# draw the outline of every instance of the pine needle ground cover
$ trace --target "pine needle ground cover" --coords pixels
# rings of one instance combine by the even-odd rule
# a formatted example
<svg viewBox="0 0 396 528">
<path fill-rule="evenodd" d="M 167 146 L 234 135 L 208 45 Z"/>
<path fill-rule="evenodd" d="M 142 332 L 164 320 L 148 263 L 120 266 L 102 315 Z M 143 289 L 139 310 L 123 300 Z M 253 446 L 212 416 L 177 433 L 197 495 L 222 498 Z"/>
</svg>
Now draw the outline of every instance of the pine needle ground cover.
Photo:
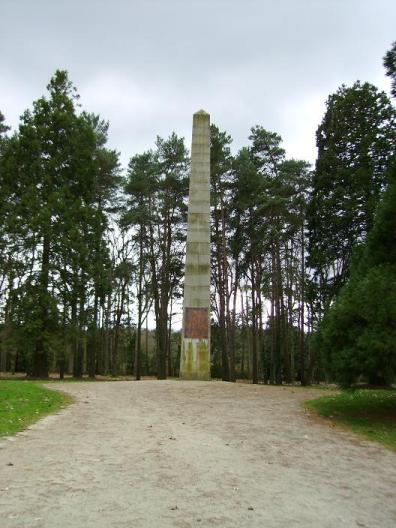
<svg viewBox="0 0 396 528">
<path fill-rule="evenodd" d="M 319 398 L 305 402 L 306 408 L 314 411 L 319 415 L 327 418 L 331 420 L 335 423 L 349 428 L 354 432 L 364 436 L 369 440 L 378 442 L 396 451 L 396 390 L 361 390 L 355 390 L 345 391 L 338 395 Z"/>
<path fill-rule="evenodd" d="M 0 382 L 0 437 L 5 436 L 12 435 L 22 430 L 42 417 L 59 409 L 71 402 L 71 399 L 64 394 L 46 389 L 39 385 L 37 382 L 4 380 Z"/>
</svg>

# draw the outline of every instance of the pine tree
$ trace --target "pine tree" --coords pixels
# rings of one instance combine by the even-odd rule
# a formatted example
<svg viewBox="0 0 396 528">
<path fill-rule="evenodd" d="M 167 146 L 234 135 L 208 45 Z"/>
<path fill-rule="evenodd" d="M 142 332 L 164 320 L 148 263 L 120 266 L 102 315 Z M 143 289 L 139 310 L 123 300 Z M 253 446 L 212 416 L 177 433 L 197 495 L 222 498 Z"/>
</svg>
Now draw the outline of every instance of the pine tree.
<svg viewBox="0 0 396 528">
<path fill-rule="evenodd" d="M 210 155 L 212 222 L 212 232 L 211 236 L 212 248 L 212 277 L 215 289 L 215 307 L 219 325 L 222 373 L 222 380 L 227 381 L 235 381 L 235 364 L 234 349 L 231 336 L 232 335 L 230 305 L 231 286 L 230 281 L 231 271 L 229 267 L 229 232 L 230 204 L 229 200 L 232 159 L 230 151 L 231 137 L 225 132 L 220 131 L 217 126 L 211 124 L 211 146 Z M 235 283 L 232 288 L 235 290 Z"/>
<path fill-rule="evenodd" d="M 84 289 L 88 271 L 80 262 L 88 262 L 86 241 L 82 233 L 90 231 L 92 212 L 89 207 L 92 203 L 96 168 L 95 163 L 96 137 L 93 128 L 84 116 L 78 116 L 76 110 L 77 94 L 65 71 L 57 71 L 48 85 L 49 96 L 40 98 L 33 105 L 33 110 L 23 114 L 17 135 L 7 149 L 4 179 L 8 187 L 13 209 L 13 224 L 9 231 L 18 241 L 20 251 L 26 251 L 29 257 L 30 274 L 20 284 L 17 295 L 20 300 L 18 307 L 20 312 L 16 320 L 24 333 L 32 352 L 30 372 L 34 377 L 48 377 L 50 353 L 56 339 L 61 318 L 58 287 L 62 282 L 61 274 L 66 272 L 70 276 L 73 289 L 71 306 L 73 325 L 80 327 L 86 323 L 86 299 Z"/>
<path fill-rule="evenodd" d="M 128 166 L 127 179 L 125 185 L 125 192 L 127 197 L 126 208 L 122 218 L 122 227 L 129 227 L 133 229 L 132 239 L 137 249 L 137 311 L 135 353 L 135 376 L 138 381 L 141 377 L 141 339 L 143 319 L 143 315 L 149 304 L 149 286 L 147 278 L 150 249 L 150 239 L 149 234 L 154 220 L 151 207 L 152 196 L 158 188 L 157 165 L 153 151 L 148 151 L 131 158 Z"/>
<path fill-rule="evenodd" d="M 322 307 L 333 299 L 348 277 L 350 261 L 354 246 L 364 240 L 373 223 L 375 209 L 387 184 L 386 171 L 396 149 L 396 113 L 385 93 L 379 91 L 370 84 L 357 82 L 350 88 L 343 86 L 334 94 L 328 98 L 326 113 L 317 132 L 318 157 L 314 174 L 312 198 L 309 208 L 309 264 L 314 269 Z"/>
<path fill-rule="evenodd" d="M 186 218 L 186 200 L 188 180 L 187 176 L 188 158 L 183 139 L 174 133 L 167 139 L 157 138 L 155 151 L 131 158 L 128 173 L 128 181 L 125 189 L 128 195 L 128 209 L 123 220 L 125 224 L 135 226 L 141 239 L 143 258 L 149 262 L 151 281 L 151 293 L 153 300 L 156 323 L 156 345 L 157 375 L 159 379 L 165 379 L 170 369 L 170 338 L 171 314 L 170 309 L 172 298 L 180 297 L 183 260 L 184 229 Z"/>
</svg>

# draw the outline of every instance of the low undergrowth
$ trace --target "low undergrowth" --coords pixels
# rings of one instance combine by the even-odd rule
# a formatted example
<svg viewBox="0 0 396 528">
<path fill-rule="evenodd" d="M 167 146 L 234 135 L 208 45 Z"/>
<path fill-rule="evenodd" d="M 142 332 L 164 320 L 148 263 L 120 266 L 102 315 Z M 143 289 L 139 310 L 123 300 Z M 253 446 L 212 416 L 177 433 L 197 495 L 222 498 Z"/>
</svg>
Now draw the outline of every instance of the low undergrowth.
<svg viewBox="0 0 396 528">
<path fill-rule="evenodd" d="M 39 383 L 31 381 L 11 380 L 0 381 L 0 436 L 7 436 L 12 435 L 24 429 L 42 417 L 59 409 L 71 402 L 71 398 L 64 394 L 56 391 L 52 391 L 42 387 Z"/>
<path fill-rule="evenodd" d="M 348 428 L 372 441 L 378 442 L 396 451 L 396 390 L 378 390 L 360 389 L 358 390 L 348 390 L 336 395 L 323 397 L 305 402 L 306 408 L 314 411 L 319 415 L 328 419 L 335 423 Z"/>
</svg>

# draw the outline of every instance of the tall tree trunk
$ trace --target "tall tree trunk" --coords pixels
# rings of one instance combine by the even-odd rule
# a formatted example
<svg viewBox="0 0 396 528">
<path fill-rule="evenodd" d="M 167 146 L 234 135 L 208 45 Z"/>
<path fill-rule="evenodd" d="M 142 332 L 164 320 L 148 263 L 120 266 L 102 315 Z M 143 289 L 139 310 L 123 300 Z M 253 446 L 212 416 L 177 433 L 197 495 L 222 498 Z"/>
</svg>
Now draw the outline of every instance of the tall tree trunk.
<svg viewBox="0 0 396 528">
<path fill-rule="evenodd" d="M 122 316 L 124 312 L 125 296 L 127 281 L 122 278 L 121 284 L 121 288 L 118 305 L 117 306 L 115 323 L 114 332 L 114 340 L 112 358 L 112 376 L 116 377 L 118 375 L 119 367 L 119 340 L 121 321 Z"/>
<path fill-rule="evenodd" d="M 276 361 L 276 369 L 275 384 L 282 384 L 281 351 L 281 322 L 282 318 L 281 305 L 282 292 L 280 259 L 279 244 L 278 239 L 275 243 L 275 269 L 276 283 L 275 293 L 276 291 L 275 300 L 275 326 L 277 338 Z"/>
<path fill-rule="evenodd" d="M 146 374 L 148 377 L 149 373 L 149 365 L 148 346 L 148 336 L 149 338 L 148 331 L 148 315 L 147 313 L 146 319 L 145 338 L 145 364 Z"/>
<path fill-rule="evenodd" d="M 157 371 L 157 379 L 166 379 L 166 346 L 168 333 L 167 324 L 167 312 L 164 313 L 165 306 L 164 291 L 164 285 L 161 283 L 161 290 L 158 283 L 158 272 L 156 255 L 154 250 L 155 244 L 153 226 L 150 222 L 149 228 L 150 242 L 150 260 L 152 283 L 152 290 L 156 323 L 156 349 Z M 162 270 L 162 278 L 164 272 Z M 162 266 L 165 266 L 164 261 Z"/>
<path fill-rule="evenodd" d="M 277 366 L 278 362 L 277 358 L 278 342 L 277 344 L 278 338 L 276 330 L 275 310 L 276 294 L 276 284 L 275 263 L 274 246 L 272 243 L 271 248 L 271 267 L 272 265 L 271 273 L 272 277 L 271 282 L 271 323 L 270 327 L 271 331 L 271 358 L 270 373 L 271 383 L 274 384 L 276 383 L 277 375 Z"/>
<path fill-rule="evenodd" d="M 245 334 L 247 337 L 246 328 L 246 322 L 244 307 L 244 298 L 242 289 L 240 287 L 241 307 L 241 318 L 242 322 L 241 329 L 242 344 L 241 349 L 241 374 L 244 375 L 245 371 L 245 353 L 246 349 L 245 344 L 245 338 L 244 340 Z"/>
<path fill-rule="evenodd" d="M 229 317 L 229 344 L 230 366 L 230 381 L 235 382 L 236 380 L 235 352 L 236 344 L 236 310 L 237 296 L 239 277 L 239 264 L 237 258 L 235 261 L 235 273 L 233 289 L 232 317 Z"/>
<path fill-rule="evenodd" d="M 58 359 L 59 365 L 59 373 L 60 381 L 64 379 L 65 370 L 66 362 L 66 356 L 68 347 L 67 330 L 67 303 L 66 288 L 64 285 L 63 290 L 63 306 L 62 329 L 62 344 L 60 348 L 59 361 Z"/>
<path fill-rule="evenodd" d="M 264 383 L 268 384 L 269 379 L 268 370 L 268 363 L 265 351 L 264 340 L 263 314 L 263 308 L 262 295 L 261 288 L 259 288 L 258 293 L 258 327 L 259 349 L 259 353 L 261 358 L 262 368 L 262 375 Z"/>
<path fill-rule="evenodd" d="M 43 237 L 43 247 L 41 263 L 40 280 L 40 296 L 39 300 L 40 320 L 39 334 L 37 338 L 33 354 L 32 376 L 36 378 L 48 378 L 49 373 L 48 364 L 48 355 L 47 346 L 45 338 L 48 331 L 48 297 L 49 274 L 50 252 L 50 240 L 49 229 L 47 229 Z"/>
<path fill-rule="evenodd" d="M 284 300 L 284 296 L 282 294 L 281 299 L 281 327 L 282 343 L 284 366 L 284 381 L 290 385 L 292 381 L 291 374 L 291 368 L 290 347 L 289 332 L 288 328 L 287 313 Z"/>
<path fill-rule="evenodd" d="M 157 332 L 158 336 L 157 341 L 157 379 L 166 379 L 166 374 L 167 368 L 166 360 L 168 345 L 168 320 L 167 307 L 165 304 L 161 306 L 160 313 L 160 317 L 157 323 Z"/>
<path fill-rule="evenodd" d="M 111 352 L 111 327 L 110 322 L 112 302 L 112 295 L 110 291 L 107 296 L 107 300 L 105 308 L 104 319 L 104 335 L 103 352 L 103 356 L 104 374 L 108 374 L 110 372 L 111 360 L 112 355 Z"/>
<path fill-rule="evenodd" d="M 171 293 L 170 309 L 168 325 L 168 329 L 167 348 L 167 360 L 168 364 L 167 369 L 167 374 L 168 376 L 172 376 L 172 363 L 171 346 L 172 324 L 172 312 L 173 308 L 172 295 Z"/>
<path fill-rule="evenodd" d="M 256 297 L 257 279 L 255 272 L 255 264 L 256 263 L 252 262 L 251 267 L 251 287 L 252 297 L 251 295 L 252 303 L 252 383 L 257 385 L 258 381 L 258 367 L 257 344 L 257 301 Z"/>
<path fill-rule="evenodd" d="M 249 301 L 247 289 L 246 290 L 246 296 L 245 300 L 246 312 L 246 317 L 247 339 L 248 350 L 247 359 L 247 367 L 248 377 L 252 377 L 251 367 L 252 345 L 252 335 L 249 318 Z"/>
<path fill-rule="evenodd" d="M 73 377 L 80 379 L 83 375 L 84 361 L 84 350 L 83 333 L 85 325 L 85 288 L 83 284 L 83 279 L 81 276 L 81 280 L 79 286 L 80 292 L 80 308 L 79 315 L 76 314 L 76 340 L 75 353 L 73 365 Z M 77 309 L 77 302 L 76 307 Z"/>
<path fill-rule="evenodd" d="M 8 289 L 7 298 L 4 311 L 4 327 L 1 333 L 2 335 L 2 342 L 0 342 L 0 371 L 5 372 L 7 371 L 7 363 L 8 349 L 7 351 L 8 343 L 7 344 L 8 338 L 12 333 L 13 331 L 12 319 L 11 315 L 14 309 L 13 302 L 13 294 L 15 273 L 13 267 L 11 266 L 9 271 L 8 278 Z"/>
<path fill-rule="evenodd" d="M 90 379 L 94 379 L 96 372 L 97 353 L 98 345 L 98 313 L 99 297 L 98 292 L 95 286 L 94 300 L 93 313 L 93 319 L 91 327 L 89 334 L 89 339 L 87 352 L 88 354 L 88 374 Z"/>
<path fill-rule="evenodd" d="M 138 306 L 137 329 L 135 347 L 135 376 L 136 380 L 141 380 L 141 338 L 142 316 L 142 293 L 143 271 L 143 228 L 144 227 L 140 226 L 139 245 L 139 266 L 138 289 L 138 293 L 137 297 L 138 301 Z"/>
<path fill-rule="evenodd" d="M 290 260 L 286 262 L 286 273 L 287 281 L 286 285 L 287 293 L 287 310 L 286 319 L 289 330 L 289 343 L 288 341 L 290 368 L 290 382 L 293 383 L 295 379 L 295 364 L 294 351 L 295 347 L 294 330 L 293 305 L 293 285 L 293 269 L 294 255 L 293 242 L 290 251 Z"/>
<path fill-rule="evenodd" d="M 220 227 L 220 219 L 223 214 L 222 208 L 216 204 L 214 214 L 215 242 L 215 249 L 216 265 L 215 270 L 216 274 L 219 300 L 219 327 L 220 337 L 221 363 L 222 381 L 230 381 L 230 368 L 228 355 L 226 323 L 226 288 L 225 281 L 227 281 L 224 255 L 223 238 Z"/>
<path fill-rule="evenodd" d="M 305 303 L 305 245 L 304 228 L 304 224 L 302 224 L 301 229 L 301 269 L 300 292 L 300 339 L 299 348 L 301 380 L 301 385 L 308 385 L 308 380 L 306 374 L 305 345 L 305 333 L 304 335 L 305 319 L 304 309 Z"/>
</svg>

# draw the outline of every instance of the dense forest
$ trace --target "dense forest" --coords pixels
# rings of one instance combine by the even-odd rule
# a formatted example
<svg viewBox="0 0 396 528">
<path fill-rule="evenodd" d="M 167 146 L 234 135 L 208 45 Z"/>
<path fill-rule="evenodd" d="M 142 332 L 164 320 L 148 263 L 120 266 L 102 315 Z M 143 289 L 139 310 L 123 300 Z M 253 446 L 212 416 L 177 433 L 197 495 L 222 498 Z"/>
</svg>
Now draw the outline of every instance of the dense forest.
<svg viewBox="0 0 396 528">
<path fill-rule="evenodd" d="M 246 146 L 233 155 L 231 135 L 211 124 L 212 302 L 212 376 L 231 381 L 242 378 L 272 384 L 299 382 L 304 385 L 326 379 L 349 385 L 359 379 L 379 384 L 393 381 L 396 367 L 396 109 L 386 94 L 367 82 L 357 82 L 351 86 L 343 85 L 327 99 L 325 112 L 316 134 L 318 153 L 315 168 L 304 160 L 288 159 L 280 135 L 261 126 L 253 126 Z M 74 376 L 121 375 L 168 377 L 178 375 L 180 348 L 180 328 L 188 194 L 189 152 L 184 139 L 173 132 L 166 138 L 157 137 L 152 150 L 131 156 L 127 169 L 120 166 L 119 153 L 107 147 L 109 123 L 101 116 L 81 110 L 77 91 L 65 71 L 57 70 L 49 83 L 46 94 L 21 116 L 18 130 L 10 133 L 4 108 L 0 117 L 0 371 L 27 372 L 30 377 L 47 377 L 50 371 Z M 396 98 L 396 42 L 384 58 L 385 71 L 392 81 L 392 96 Z"/>
</svg>

